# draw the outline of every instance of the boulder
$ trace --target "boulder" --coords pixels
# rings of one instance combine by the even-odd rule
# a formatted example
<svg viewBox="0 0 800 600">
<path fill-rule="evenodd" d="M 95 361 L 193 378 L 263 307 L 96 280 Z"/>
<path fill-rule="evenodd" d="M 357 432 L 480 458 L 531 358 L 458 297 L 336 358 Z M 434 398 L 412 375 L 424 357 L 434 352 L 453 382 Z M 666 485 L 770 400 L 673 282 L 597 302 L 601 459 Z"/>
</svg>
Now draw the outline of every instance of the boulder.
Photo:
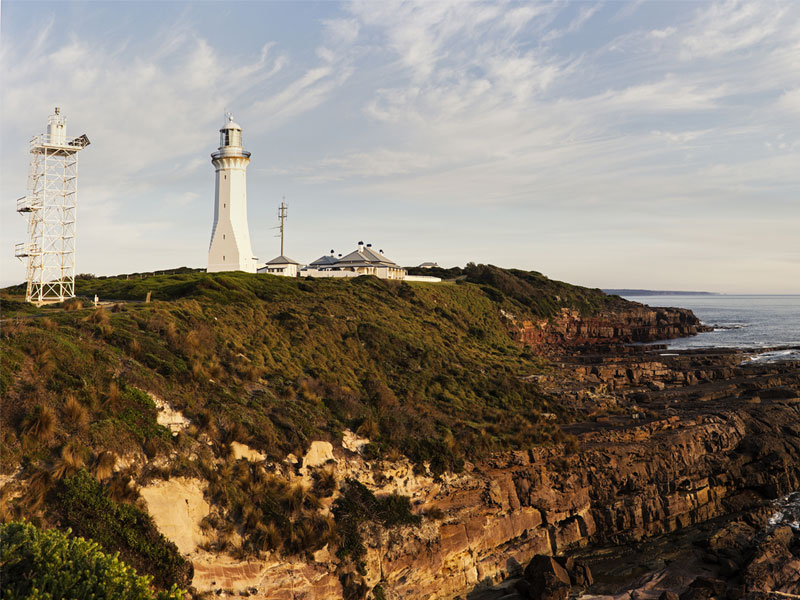
<svg viewBox="0 0 800 600">
<path fill-rule="evenodd" d="M 535 555 L 525 569 L 524 578 L 530 585 L 527 598 L 534 600 L 567 600 L 571 589 L 571 582 L 569 574 L 565 568 L 553 557 L 542 555 Z"/>
</svg>

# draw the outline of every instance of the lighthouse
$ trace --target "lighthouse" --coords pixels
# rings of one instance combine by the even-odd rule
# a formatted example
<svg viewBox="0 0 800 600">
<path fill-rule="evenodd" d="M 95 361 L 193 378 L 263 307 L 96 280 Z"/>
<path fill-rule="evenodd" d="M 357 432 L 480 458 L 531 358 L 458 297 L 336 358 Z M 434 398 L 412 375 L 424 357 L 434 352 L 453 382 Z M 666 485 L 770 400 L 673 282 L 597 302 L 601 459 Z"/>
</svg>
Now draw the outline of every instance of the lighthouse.
<svg viewBox="0 0 800 600">
<path fill-rule="evenodd" d="M 226 125 L 220 130 L 220 147 L 211 155 L 212 163 L 216 170 L 216 185 L 214 219 L 208 258 L 208 272 L 235 271 L 256 272 L 257 259 L 253 256 L 247 218 L 246 187 L 246 169 L 250 161 L 250 153 L 242 148 L 242 128 L 234 122 L 232 114 L 228 113 Z"/>
</svg>

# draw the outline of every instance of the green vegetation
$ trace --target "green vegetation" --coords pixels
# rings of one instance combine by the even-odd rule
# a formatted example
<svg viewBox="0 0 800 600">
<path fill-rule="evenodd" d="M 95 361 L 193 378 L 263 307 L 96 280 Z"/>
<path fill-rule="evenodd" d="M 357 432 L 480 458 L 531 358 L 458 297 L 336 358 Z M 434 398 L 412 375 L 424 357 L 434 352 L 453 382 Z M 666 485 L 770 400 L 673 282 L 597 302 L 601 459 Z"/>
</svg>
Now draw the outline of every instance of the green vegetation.
<svg viewBox="0 0 800 600">
<path fill-rule="evenodd" d="M 362 529 L 367 524 L 379 524 L 387 529 L 407 525 L 415 526 L 420 524 L 421 517 L 412 513 L 410 503 L 407 497 L 394 494 L 379 498 L 357 480 L 348 479 L 343 486 L 342 494 L 335 502 L 332 509 L 336 523 L 339 529 L 341 541 L 336 555 L 341 559 L 348 559 L 355 564 L 360 574 L 365 574 L 364 558 L 366 553 L 362 538 Z"/>
<path fill-rule="evenodd" d="M 484 288 L 474 284 L 408 284 L 365 277 L 354 280 L 298 280 L 233 273 L 188 273 L 139 279 L 83 279 L 78 282 L 81 295 L 141 300 L 151 291 L 154 303 L 53 312 L 46 318 L 22 319 L 3 330 L 2 348 L 6 359 L 0 380 L 0 391 L 9 401 L 3 405 L 3 420 L 20 425 L 6 434 L 2 450 L 12 463 L 48 450 L 57 454 L 62 444 L 76 437 L 95 451 L 110 450 L 120 454 L 140 447 L 150 454 L 167 451 L 174 442 L 155 423 L 155 411 L 142 389 L 167 399 L 215 440 L 237 424 L 254 447 L 274 458 L 303 453 L 311 439 L 337 439 L 346 427 L 370 436 L 375 460 L 398 451 L 439 473 L 496 450 L 545 443 L 559 435 L 557 426 L 540 418 L 540 412 L 559 412 L 526 376 L 542 371 L 543 363 L 510 338 L 496 302 Z M 35 419 L 36 406 L 49 406 L 55 414 L 54 436 L 47 441 L 21 426 L 26 419 Z M 530 311 L 512 297 L 496 291 L 505 305 L 523 316 Z M 84 418 L 76 402 L 86 409 Z"/>
<path fill-rule="evenodd" d="M 56 530 L 41 530 L 27 522 L 13 522 L 0 525 L 0 564 L 2 568 L 2 599 L 7 600 L 56 600 L 64 598 L 79 600 L 102 599 L 127 600 L 183 600 L 184 592 L 174 586 L 168 591 L 154 592 L 150 587 L 150 577 L 138 576 L 135 570 L 117 558 L 104 552 L 97 543 L 70 536 Z"/>
<path fill-rule="evenodd" d="M 468 264 L 449 284 L 403 283 L 364 277 L 351 280 L 297 279 L 239 273 L 210 274 L 183 269 L 168 274 L 107 278 L 80 277 L 76 283 L 80 296 L 120 302 L 96 310 L 90 302 L 74 301 L 38 310 L 5 295 L 0 299 L 3 318 L 2 336 L 0 469 L 7 473 L 22 465 L 22 477 L 29 485 L 22 497 L 3 503 L 0 519 L 27 517 L 45 524 L 69 526 L 156 577 L 157 586 L 187 582 L 185 568 L 134 505 L 138 495 L 130 481 L 181 474 L 206 476 L 215 510 L 207 522 L 219 535 L 211 544 L 250 555 L 268 549 L 296 554 L 311 552 L 334 537 L 356 563 L 360 552 L 355 534 L 363 524 L 340 503 L 336 525 L 319 517 L 317 502 L 333 493 L 336 482 L 320 471 L 311 490 L 289 486 L 256 467 L 229 459 L 232 442 L 243 442 L 274 460 L 303 455 L 313 439 L 339 440 L 345 428 L 370 438 L 363 457 L 374 462 L 408 456 L 419 469 L 437 475 L 502 449 L 520 449 L 564 440 L 559 424 L 570 420 L 570 414 L 544 394 L 530 376 L 546 371 L 548 365 L 511 337 L 501 308 L 522 320 L 554 316 L 563 306 L 591 315 L 624 301 L 550 280 L 538 274 Z M 350 484 L 345 498 L 367 511 L 367 520 L 387 527 L 414 520 L 402 500 L 372 500 Z M 176 437 L 159 424 L 152 394 L 164 399 L 191 421 L 189 428 Z M 166 466 L 113 471 L 117 457 L 138 457 L 144 454 Z M 116 529 L 104 511 L 124 524 Z"/>
<path fill-rule="evenodd" d="M 603 311 L 623 309 L 631 303 L 616 296 L 608 296 L 598 289 L 591 289 L 551 280 L 539 272 L 529 272 L 513 269 L 503 269 L 490 265 L 475 265 L 471 263 L 464 270 L 465 280 L 485 286 L 484 290 L 498 301 L 508 298 L 525 308 L 530 314 L 540 317 L 553 317 L 564 307 L 578 310 L 582 316 L 593 316 Z"/>
<path fill-rule="evenodd" d="M 54 488 L 52 503 L 61 523 L 71 528 L 76 534 L 96 541 L 104 548 L 118 550 L 123 559 L 141 571 L 153 574 L 157 585 L 168 588 L 173 582 L 187 587 L 191 580 L 191 566 L 179 553 L 173 543 L 165 539 L 157 530 L 150 517 L 132 504 L 120 504 L 111 499 L 108 490 L 84 470 L 80 470 L 64 479 Z"/>
</svg>

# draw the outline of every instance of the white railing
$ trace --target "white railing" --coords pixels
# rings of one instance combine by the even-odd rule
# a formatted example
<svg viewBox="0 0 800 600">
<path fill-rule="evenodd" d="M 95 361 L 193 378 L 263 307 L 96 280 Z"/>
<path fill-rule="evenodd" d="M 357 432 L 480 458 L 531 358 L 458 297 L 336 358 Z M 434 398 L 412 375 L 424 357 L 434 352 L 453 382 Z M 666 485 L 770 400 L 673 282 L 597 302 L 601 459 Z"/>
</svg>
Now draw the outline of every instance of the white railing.
<svg viewBox="0 0 800 600">
<path fill-rule="evenodd" d="M 70 148 L 81 149 L 90 144 L 89 141 L 85 134 L 71 140 L 67 140 L 60 136 L 51 136 L 48 134 L 41 134 L 31 139 L 30 148 L 35 148 L 45 146 L 51 146 L 61 148 Z"/>
</svg>

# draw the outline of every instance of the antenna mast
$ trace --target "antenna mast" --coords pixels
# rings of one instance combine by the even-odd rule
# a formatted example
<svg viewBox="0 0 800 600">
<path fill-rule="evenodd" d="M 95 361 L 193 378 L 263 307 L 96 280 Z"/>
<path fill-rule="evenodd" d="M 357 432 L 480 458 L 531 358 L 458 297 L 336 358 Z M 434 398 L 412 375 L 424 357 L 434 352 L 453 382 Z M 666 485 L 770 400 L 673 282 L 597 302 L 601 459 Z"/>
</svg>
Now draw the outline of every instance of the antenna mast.
<svg viewBox="0 0 800 600">
<path fill-rule="evenodd" d="M 285 196 L 284 194 L 279 210 L 280 229 L 281 245 L 280 255 L 283 256 L 284 254 L 284 242 L 285 220 L 287 217 L 287 211 L 288 207 L 285 203 Z"/>
</svg>

